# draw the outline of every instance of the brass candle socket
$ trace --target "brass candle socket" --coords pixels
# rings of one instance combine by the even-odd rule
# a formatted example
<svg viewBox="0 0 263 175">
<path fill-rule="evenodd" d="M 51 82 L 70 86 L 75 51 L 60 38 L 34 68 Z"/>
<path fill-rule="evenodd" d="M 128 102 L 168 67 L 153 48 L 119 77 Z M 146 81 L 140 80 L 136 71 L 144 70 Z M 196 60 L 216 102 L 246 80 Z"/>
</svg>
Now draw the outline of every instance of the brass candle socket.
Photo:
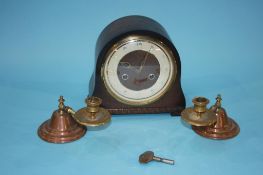
<svg viewBox="0 0 263 175">
<path fill-rule="evenodd" d="M 88 106 L 87 110 L 92 113 L 97 113 L 99 110 L 99 106 L 101 105 L 102 101 L 100 98 L 96 97 L 89 97 L 91 98 L 87 98 L 85 101 Z"/>
<path fill-rule="evenodd" d="M 102 101 L 100 98 L 96 97 L 90 97 L 85 100 L 87 107 L 85 107 L 75 112 L 72 108 L 68 107 L 64 108 L 70 113 L 71 113 L 75 120 L 82 125 L 93 127 L 95 127 L 107 124 L 108 123 L 111 121 L 111 114 L 105 109 L 100 107 Z"/>
<path fill-rule="evenodd" d="M 198 126 L 207 126 L 211 125 L 216 122 L 216 116 L 213 111 L 207 109 L 207 107 L 206 107 L 209 102 L 209 100 L 207 98 L 203 97 L 197 97 L 192 100 L 192 101 L 194 105 L 195 106 L 187 108 L 181 112 L 181 117 L 183 120 L 191 125 Z"/>
<path fill-rule="evenodd" d="M 207 108 L 206 107 L 209 102 L 209 100 L 203 97 L 197 97 L 192 100 L 192 101 L 194 105 L 194 111 L 198 113 L 203 113 L 207 111 Z"/>
</svg>

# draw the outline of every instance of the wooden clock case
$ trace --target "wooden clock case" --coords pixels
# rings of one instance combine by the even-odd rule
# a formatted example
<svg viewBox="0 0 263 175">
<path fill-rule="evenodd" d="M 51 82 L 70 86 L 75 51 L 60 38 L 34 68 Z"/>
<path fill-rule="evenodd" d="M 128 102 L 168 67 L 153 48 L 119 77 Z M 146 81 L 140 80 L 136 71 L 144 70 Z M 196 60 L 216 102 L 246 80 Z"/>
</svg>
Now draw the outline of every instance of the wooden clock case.
<svg viewBox="0 0 263 175">
<path fill-rule="evenodd" d="M 160 24 L 153 20 L 147 17 L 139 16 L 127 16 L 114 21 L 105 28 L 101 33 L 98 39 L 96 45 L 95 60 L 95 70 L 90 81 L 90 89 L 89 96 L 96 96 L 102 99 L 102 107 L 108 109 L 111 114 L 133 114 L 156 113 L 169 113 L 172 115 L 180 115 L 181 111 L 185 108 L 185 98 L 181 86 L 180 77 L 181 79 L 181 64 L 179 55 L 176 49 L 172 43 L 166 31 Z M 129 36 L 132 35 L 140 35 L 149 36 L 158 40 L 159 40 L 169 47 L 173 55 L 177 71 L 175 79 L 169 90 L 160 98 L 156 101 L 150 104 L 134 106 L 135 105 L 129 105 L 122 103 L 117 100 L 107 91 L 103 80 L 101 76 L 101 69 L 104 63 L 106 58 L 105 56 L 110 48 L 117 42 L 125 37 Z"/>
</svg>

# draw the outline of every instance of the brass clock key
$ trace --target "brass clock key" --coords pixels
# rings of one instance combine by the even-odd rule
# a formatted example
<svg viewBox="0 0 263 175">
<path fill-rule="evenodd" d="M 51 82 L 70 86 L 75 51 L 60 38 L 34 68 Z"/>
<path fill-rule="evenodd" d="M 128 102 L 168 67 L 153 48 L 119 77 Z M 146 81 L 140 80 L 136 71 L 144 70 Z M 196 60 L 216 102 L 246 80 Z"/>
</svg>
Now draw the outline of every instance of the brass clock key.
<svg viewBox="0 0 263 175">
<path fill-rule="evenodd" d="M 174 165 L 174 160 L 167 159 L 154 156 L 154 152 L 150 151 L 147 151 L 145 152 L 139 156 L 139 162 L 142 163 L 147 163 L 153 160 L 156 161 L 172 165 Z"/>
</svg>

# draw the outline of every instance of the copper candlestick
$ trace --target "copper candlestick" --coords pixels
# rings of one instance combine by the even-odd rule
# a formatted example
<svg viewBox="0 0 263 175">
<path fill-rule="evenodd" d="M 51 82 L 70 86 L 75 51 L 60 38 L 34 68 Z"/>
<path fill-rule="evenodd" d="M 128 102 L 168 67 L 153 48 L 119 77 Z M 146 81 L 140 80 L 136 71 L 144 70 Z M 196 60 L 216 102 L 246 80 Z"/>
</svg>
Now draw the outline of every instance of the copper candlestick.
<svg viewBox="0 0 263 175">
<path fill-rule="evenodd" d="M 86 132 L 86 127 L 79 124 L 75 121 L 69 113 L 64 110 L 65 106 L 64 105 L 64 101 L 65 101 L 62 96 L 60 96 L 59 101 L 59 109 L 54 111 L 51 118 L 43 123 L 41 125 L 38 130 L 38 133 L 39 137 L 48 142 L 57 143 L 64 143 L 73 141 L 78 139 L 82 137 Z"/>
<path fill-rule="evenodd" d="M 198 126 L 192 126 L 193 130 L 198 134 L 205 137 L 213 139 L 227 139 L 237 136 L 240 131 L 240 129 L 238 125 L 234 120 L 229 117 L 228 116 L 224 108 L 221 107 L 221 103 L 222 99 L 220 95 L 218 95 L 216 99 L 216 103 L 210 108 L 211 112 L 212 110 L 216 115 L 217 120 L 216 123 L 210 126 L 196 127 Z"/>
</svg>

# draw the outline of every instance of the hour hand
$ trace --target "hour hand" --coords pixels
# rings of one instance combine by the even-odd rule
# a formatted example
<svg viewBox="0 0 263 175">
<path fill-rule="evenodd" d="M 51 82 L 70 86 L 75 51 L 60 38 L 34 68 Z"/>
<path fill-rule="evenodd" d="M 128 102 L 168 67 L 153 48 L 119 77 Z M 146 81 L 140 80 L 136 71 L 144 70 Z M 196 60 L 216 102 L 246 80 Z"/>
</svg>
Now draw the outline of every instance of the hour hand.
<svg viewBox="0 0 263 175">
<path fill-rule="evenodd" d="M 153 47 L 151 46 L 149 50 L 145 55 L 143 61 L 142 61 L 138 70 L 139 74 L 141 72 L 144 66 L 151 51 Z"/>
</svg>

